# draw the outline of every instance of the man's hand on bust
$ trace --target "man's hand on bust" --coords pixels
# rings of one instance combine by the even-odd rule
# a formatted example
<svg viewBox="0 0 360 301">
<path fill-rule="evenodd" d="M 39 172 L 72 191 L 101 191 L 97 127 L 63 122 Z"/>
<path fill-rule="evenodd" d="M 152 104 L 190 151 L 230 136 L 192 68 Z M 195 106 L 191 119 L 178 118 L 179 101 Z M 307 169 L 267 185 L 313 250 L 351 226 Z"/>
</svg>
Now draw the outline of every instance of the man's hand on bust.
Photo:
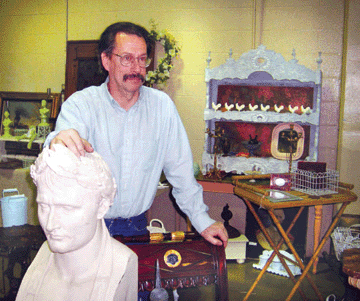
<svg viewBox="0 0 360 301">
<path fill-rule="evenodd" d="M 206 240 L 215 245 L 219 246 L 224 245 L 224 248 L 226 248 L 228 240 L 228 235 L 227 231 L 224 226 L 223 223 L 219 222 L 215 222 L 215 223 L 211 225 L 202 232 L 201 233 L 201 234 Z"/>
<path fill-rule="evenodd" d="M 85 151 L 90 153 L 94 151 L 94 150 L 91 144 L 86 140 L 80 137 L 79 133 L 74 129 L 67 129 L 69 130 L 64 130 L 59 132 L 52 140 L 50 144 L 50 149 L 53 149 L 53 145 L 56 144 L 61 144 L 65 146 L 71 150 L 76 156 L 83 156 L 85 155 Z"/>
</svg>

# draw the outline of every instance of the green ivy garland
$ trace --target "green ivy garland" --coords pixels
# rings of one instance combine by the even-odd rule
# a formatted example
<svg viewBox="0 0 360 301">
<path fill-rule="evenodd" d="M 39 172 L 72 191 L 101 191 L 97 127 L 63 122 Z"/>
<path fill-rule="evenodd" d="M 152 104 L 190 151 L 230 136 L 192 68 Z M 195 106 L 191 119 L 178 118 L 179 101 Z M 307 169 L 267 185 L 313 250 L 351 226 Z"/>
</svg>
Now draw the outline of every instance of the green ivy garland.
<svg viewBox="0 0 360 301">
<path fill-rule="evenodd" d="M 165 30 L 158 32 L 154 20 L 149 21 L 151 25 L 150 36 L 155 40 L 153 41 L 159 42 L 163 45 L 165 54 L 162 58 L 158 59 L 158 64 L 157 69 L 153 71 L 149 71 L 146 76 L 146 80 L 150 86 L 157 85 L 158 88 L 161 88 L 165 86 L 166 82 L 170 77 L 170 71 L 173 67 L 172 59 L 177 57 L 180 51 L 180 47 L 176 45 L 177 42 L 173 36 Z"/>
</svg>

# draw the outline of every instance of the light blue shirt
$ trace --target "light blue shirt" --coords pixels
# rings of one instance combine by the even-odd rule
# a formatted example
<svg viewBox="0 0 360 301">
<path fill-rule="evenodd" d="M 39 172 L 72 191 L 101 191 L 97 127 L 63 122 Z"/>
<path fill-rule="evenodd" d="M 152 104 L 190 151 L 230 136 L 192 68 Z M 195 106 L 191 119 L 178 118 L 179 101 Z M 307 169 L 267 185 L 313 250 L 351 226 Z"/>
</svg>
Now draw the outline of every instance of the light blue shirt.
<svg viewBox="0 0 360 301">
<path fill-rule="evenodd" d="M 57 121 L 55 131 L 48 136 L 45 145 L 49 143 L 59 131 L 73 128 L 77 130 L 81 137 L 89 141 L 95 149 L 109 165 L 115 178 L 118 187 L 114 202 L 104 218 L 114 218 L 118 217 L 127 218 L 139 215 L 149 209 L 154 199 L 162 170 L 173 187 L 172 193 L 181 209 L 189 218 L 192 224 L 199 233 L 215 222 L 207 213 L 208 208 L 203 201 L 203 189 L 194 178 L 192 153 L 186 133 L 173 101 L 164 92 L 144 86 L 140 88 L 140 95 L 138 101 L 127 111 L 120 107 L 110 94 L 107 88 L 108 79 L 103 85 L 90 87 L 75 93 L 63 103 Z"/>
</svg>

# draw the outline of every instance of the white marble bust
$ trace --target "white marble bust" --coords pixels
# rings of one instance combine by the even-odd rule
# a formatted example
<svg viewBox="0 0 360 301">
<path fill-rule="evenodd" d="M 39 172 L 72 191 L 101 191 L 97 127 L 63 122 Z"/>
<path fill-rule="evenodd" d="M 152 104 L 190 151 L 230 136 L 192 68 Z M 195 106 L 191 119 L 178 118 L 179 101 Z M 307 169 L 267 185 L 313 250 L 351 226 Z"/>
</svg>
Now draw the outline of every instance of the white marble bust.
<svg viewBox="0 0 360 301">
<path fill-rule="evenodd" d="M 31 167 L 31 175 L 37 188 L 38 217 L 47 239 L 42 246 L 25 275 L 21 284 L 16 300 L 39 300 L 43 301 L 70 300 L 97 300 L 137 300 L 138 284 L 138 263 L 136 254 L 126 246 L 111 237 L 105 225 L 103 218 L 113 201 L 116 189 L 116 184 L 107 165 L 97 153 L 88 153 L 78 159 L 72 152 L 62 145 L 55 145 L 55 151 L 45 148 Z"/>
</svg>

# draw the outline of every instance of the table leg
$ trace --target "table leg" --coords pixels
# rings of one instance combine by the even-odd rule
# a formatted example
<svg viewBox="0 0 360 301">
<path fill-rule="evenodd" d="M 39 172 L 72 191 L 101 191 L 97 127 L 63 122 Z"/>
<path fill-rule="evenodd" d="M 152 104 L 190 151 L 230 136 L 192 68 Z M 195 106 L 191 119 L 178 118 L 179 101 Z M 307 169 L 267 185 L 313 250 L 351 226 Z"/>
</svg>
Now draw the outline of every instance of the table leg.
<svg viewBox="0 0 360 301">
<path fill-rule="evenodd" d="M 218 260 L 217 264 L 218 268 L 217 270 L 218 276 L 218 282 L 216 286 L 216 300 L 223 301 L 227 301 L 229 300 L 228 291 L 228 280 L 226 262 L 226 258 L 225 249 L 222 247 L 215 247 L 213 246 L 214 251 L 212 252 L 217 254 L 216 258 Z"/>
<path fill-rule="evenodd" d="M 333 221 L 329 227 L 319 245 L 304 270 L 302 274 L 293 288 L 287 299 L 287 300 L 291 300 L 292 296 L 293 296 L 300 285 L 302 281 L 307 274 L 318 255 L 321 250 L 326 242 L 326 241 L 334 229 L 336 225 L 336 224 L 343 213 L 346 207 L 349 203 L 350 202 L 344 202 L 339 210 L 336 215 Z"/>
<path fill-rule="evenodd" d="M 279 258 L 284 267 L 285 268 L 294 284 L 296 283 L 296 280 L 279 251 L 280 247 L 284 241 L 284 236 L 280 241 L 276 247 L 273 242 L 261 220 L 254 209 L 251 203 L 244 198 L 243 199 L 254 216 L 258 223 L 267 240 L 273 249 L 274 251 L 268 260 L 258 276 L 249 290 L 243 300 L 247 300 L 253 291 L 264 274 L 271 263 L 276 254 Z M 291 230 L 301 213 L 304 208 L 302 207 L 294 218 L 293 221 L 289 227 L 286 232 L 286 237 Z M 304 299 L 306 299 L 305 295 L 299 287 L 299 292 Z M 277 219 L 273 213 L 274 218 Z"/>
<path fill-rule="evenodd" d="M 302 275 L 303 276 L 307 278 L 309 282 L 316 294 L 319 299 L 319 300 L 323 300 L 323 298 L 319 290 L 309 275 L 308 276 L 306 271 L 306 274 L 304 271 L 305 267 L 299 256 L 281 225 L 274 214 L 272 210 L 268 211 L 273 220 L 282 236 L 285 240 L 286 243 L 291 251 L 295 257 L 301 269 L 303 270 Z M 287 301 L 292 299 L 288 297 Z M 295 293 L 296 289 L 294 292 Z"/>
<path fill-rule="evenodd" d="M 319 244 L 320 239 L 321 225 L 322 218 L 323 206 L 321 205 L 316 205 L 315 207 L 315 211 L 314 230 L 314 241 L 313 251 L 314 253 Z M 318 255 L 315 259 L 313 266 L 313 274 L 316 274 L 317 272 L 317 266 L 319 258 L 318 259 Z"/>
</svg>

